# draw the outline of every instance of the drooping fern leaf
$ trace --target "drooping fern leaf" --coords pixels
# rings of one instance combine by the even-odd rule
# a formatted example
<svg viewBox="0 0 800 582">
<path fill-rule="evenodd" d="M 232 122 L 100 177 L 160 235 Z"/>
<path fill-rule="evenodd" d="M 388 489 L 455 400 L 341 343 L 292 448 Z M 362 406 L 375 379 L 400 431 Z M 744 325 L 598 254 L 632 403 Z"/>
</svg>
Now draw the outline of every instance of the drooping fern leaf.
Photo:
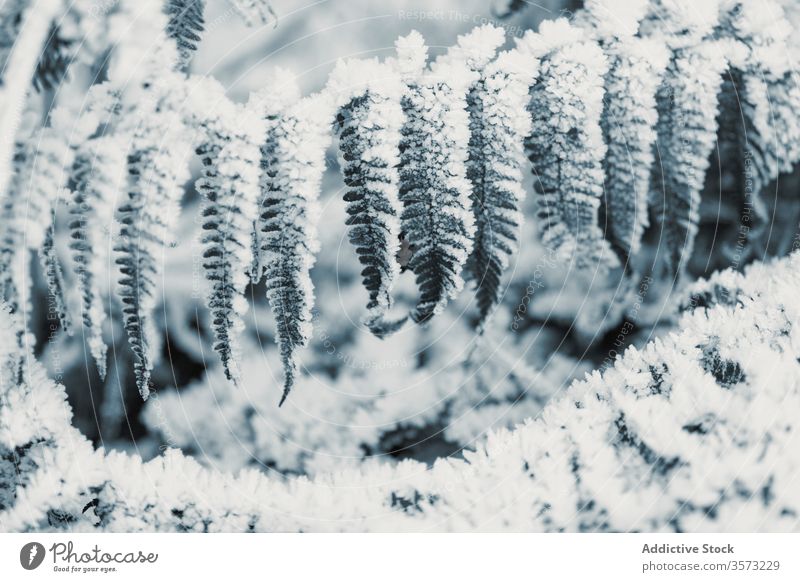
<svg viewBox="0 0 800 582">
<path fill-rule="evenodd" d="M 605 79 L 606 98 L 602 125 L 603 133 L 608 149 L 604 162 L 606 195 L 605 216 L 610 241 L 624 263 L 639 250 L 642 237 L 649 224 L 648 203 L 656 137 L 655 127 L 658 117 L 656 106 L 656 94 L 670 55 L 662 43 L 649 39 L 628 38 L 611 42 L 605 47 L 611 65 Z"/>
<path fill-rule="evenodd" d="M 13 163 L 16 170 L 9 183 L 10 196 L 6 196 L 0 209 L 0 220 L 3 228 L 0 237 L 0 301 L 4 302 L 12 314 L 19 314 L 27 311 L 30 304 L 28 288 L 29 282 L 28 264 L 29 259 L 24 242 L 24 220 L 22 216 L 23 210 L 18 201 L 23 199 L 29 159 L 29 153 L 24 142 L 17 142 L 13 159 Z"/>
<path fill-rule="evenodd" d="M 56 212 L 52 210 L 50 220 L 50 225 L 47 229 L 39 254 L 40 263 L 48 292 L 48 310 L 53 312 L 62 329 L 72 336 L 71 321 L 67 307 L 63 271 L 55 243 Z"/>
<path fill-rule="evenodd" d="M 719 136 L 720 157 L 725 159 L 724 176 L 729 178 L 723 186 L 731 186 L 741 203 L 741 224 L 750 228 L 747 239 L 756 238 L 771 226 L 761 194 L 781 173 L 790 171 L 800 158 L 800 127 L 796 115 L 800 102 L 799 78 L 794 69 L 791 59 L 792 52 L 788 42 L 792 29 L 780 4 L 771 0 L 730 0 L 718 28 L 719 35 L 728 35 L 742 44 L 741 58 L 731 62 L 731 67 L 725 74 L 720 97 Z"/>
<path fill-rule="evenodd" d="M 8 287 L 15 294 L 29 295 L 28 287 L 30 280 L 28 276 L 21 278 L 20 268 L 28 269 L 31 251 L 39 251 L 45 277 L 49 284 L 51 310 L 67 330 L 68 317 L 65 310 L 66 301 L 63 296 L 63 286 L 57 280 L 61 271 L 54 249 L 43 248 L 48 244 L 52 245 L 54 222 L 49 219 L 63 192 L 74 155 L 74 146 L 82 142 L 94 128 L 93 120 L 75 123 L 70 117 L 75 112 L 58 107 L 50 114 L 47 126 L 32 132 L 25 140 L 18 143 L 15 158 L 16 170 L 12 185 L 4 201 L 2 218 L 4 235 L 0 244 L 0 270 L 15 274 L 16 279 Z M 13 307 L 22 299 L 6 297 Z"/>
<path fill-rule="evenodd" d="M 75 160 L 73 173 L 74 189 L 73 204 L 71 208 L 72 220 L 70 224 L 71 238 L 70 248 L 72 253 L 82 305 L 82 321 L 87 334 L 87 342 L 101 379 L 106 375 L 106 358 L 107 348 L 103 338 L 103 324 L 106 318 L 102 292 L 109 272 L 108 267 L 109 250 L 117 198 L 121 195 L 125 184 L 126 170 L 126 157 L 124 144 L 112 136 L 102 136 L 90 140 L 79 150 Z"/>
<path fill-rule="evenodd" d="M 319 215 L 318 198 L 325 165 L 325 151 L 330 142 L 330 132 L 333 106 L 326 94 L 318 94 L 304 99 L 289 108 L 281 118 L 274 131 L 274 149 L 261 161 L 264 165 L 259 223 L 263 256 L 261 264 L 265 265 L 267 296 L 277 327 L 276 342 L 279 347 L 285 378 L 280 404 L 284 402 L 293 387 L 299 364 L 296 349 L 306 346 L 312 332 L 313 285 L 309 274 L 319 245 L 316 236 L 316 223 Z"/>
<path fill-rule="evenodd" d="M 466 176 L 469 136 L 469 116 L 466 110 L 466 95 L 468 87 L 477 77 L 462 64 L 442 62 L 432 71 L 409 79 L 402 103 L 406 119 L 402 129 L 400 175 L 400 199 L 403 204 L 401 227 L 404 238 L 411 242 L 411 256 L 407 264 L 415 275 L 419 293 L 418 303 L 410 315 L 415 323 L 424 323 L 443 310 L 449 300 L 457 295 L 463 287 L 461 271 L 472 250 L 474 231 L 474 219 L 471 208 L 471 186 Z"/>
<path fill-rule="evenodd" d="M 368 311 L 363 323 L 378 337 L 385 337 L 400 328 L 407 318 L 387 322 L 386 315 L 392 304 L 391 290 L 400 270 L 396 257 L 400 248 L 400 204 L 398 196 L 398 174 L 400 131 L 404 120 L 400 100 L 403 88 L 398 76 L 390 67 L 374 61 L 341 61 L 327 86 L 343 102 L 338 113 L 339 147 L 344 161 L 342 170 L 348 190 L 344 196 L 347 206 L 348 235 L 362 266 L 363 283 L 369 294 Z"/>
<path fill-rule="evenodd" d="M 605 76 L 605 96 L 602 123 L 603 137 L 608 149 L 603 164 L 605 178 L 604 223 L 609 241 L 627 267 L 629 258 L 638 251 L 644 231 L 649 225 L 648 202 L 656 136 L 655 126 L 658 118 L 656 107 L 656 94 L 670 56 L 669 50 L 661 39 L 645 39 L 636 37 L 641 21 L 647 14 L 648 0 L 587 0 L 578 18 L 598 41 L 608 60 L 608 70 Z"/>
<path fill-rule="evenodd" d="M 205 195 L 207 201 L 203 213 L 204 246 L 203 265 L 211 285 L 208 301 L 215 338 L 214 349 L 218 352 L 227 378 L 237 384 L 241 376 L 237 364 L 239 351 L 238 336 L 245 327 L 241 317 L 248 307 L 243 293 L 249 281 L 249 271 L 253 262 L 252 228 L 259 196 L 260 148 L 265 138 L 264 124 L 261 118 L 245 107 L 231 105 L 231 110 L 220 112 L 205 123 L 206 137 L 204 143 L 197 148 L 204 166 L 203 176 L 197 182 L 197 190 Z"/>
<path fill-rule="evenodd" d="M 201 39 L 199 34 L 204 31 L 204 21 L 203 14 L 205 0 L 167 0 L 165 11 L 169 18 L 166 30 L 167 35 L 177 43 L 180 67 L 186 68 Z"/>
<path fill-rule="evenodd" d="M 117 253 L 115 261 L 119 269 L 119 294 L 122 304 L 123 322 L 135 360 L 134 367 L 138 389 L 144 400 L 150 393 L 150 374 L 153 364 L 156 341 L 152 312 L 155 306 L 158 281 L 162 273 L 163 249 L 172 239 L 183 192 L 182 186 L 188 177 L 187 160 L 187 140 L 178 115 L 166 106 L 159 112 L 153 111 L 144 118 L 148 121 L 137 128 L 131 141 L 132 147 L 127 159 L 129 185 L 127 201 L 120 206 L 118 215 L 121 225 L 119 242 L 114 249 Z"/>
<path fill-rule="evenodd" d="M 525 145 L 533 167 L 536 189 L 539 195 L 539 217 L 543 243 L 565 261 L 572 260 L 579 270 L 606 270 L 619 264 L 604 237 L 599 224 L 598 210 L 603 192 L 603 161 L 606 151 L 600 123 L 603 104 L 603 81 L 607 68 L 606 58 L 598 45 L 585 39 L 583 31 L 570 25 L 565 19 L 542 23 L 539 34 L 529 33 L 519 43 L 519 49 L 540 58 L 540 75 L 531 92 L 530 111 L 533 123 L 532 131 Z"/>
<path fill-rule="evenodd" d="M 264 126 L 265 138 L 261 148 L 261 174 L 260 181 L 261 191 L 258 202 L 258 209 L 262 208 L 269 191 L 268 180 L 274 178 L 277 165 L 277 130 L 289 107 L 297 103 L 302 97 L 293 72 L 286 69 L 276 68 L 269 76 L 262 90 L 252 93 L 248 101 L 248 107 L 260 117 Z M 249 272 L 252 285 L 258 284 L 264 276 L 265 266 L 262 262 L 265 258 L 262 241 L 263 237 L 260 210 L 257 210 L 253 221 L 252 238 L 253 260 Z"/>
<path fill-rule="evenodd" d="M 687 260 L 691 256 L 698 227 L 700 198 L 711 153 L 717 138 L 718 95 L 722 84 L 722 75 L 728 63 L 726 56 L 733 49 L 729 43 L 709 41 L 678 50 L 667 68 L 664 81 L 657 96 L 660 115 L 657 126 L 659 160 L 654 169 L 653 198 L 662 221 L 664 241 L 665 263 L 669 276 L 679 277 L 685 269 Z"/>
<path fill-rule="evenodd" d="M 467 263 L 467 275 L 475 282 L 478 316 L 474 323 L 480 331 L 502 296 L 501 279 L 517 246 L 518 232 L 522 219 L 520 204 L 524 197 L 524 189 L 522 185 L 523 141 L 530 131 L 530 119 L 525 110 L 529 88 L 536 74 L 537 60 L 515 50 L 503 52 L 493 61 L 496 51 L 505 39 L 503 29 L 485 26 L 459 38 L 457 46 L 449 50 L 445 59 L 462 62 L 478 76 L 467 92 L 470 132 L 467 166 L 467 177 L 471 184 L 472 208 L 476 226 L 474 248 Z"/>
</svg>

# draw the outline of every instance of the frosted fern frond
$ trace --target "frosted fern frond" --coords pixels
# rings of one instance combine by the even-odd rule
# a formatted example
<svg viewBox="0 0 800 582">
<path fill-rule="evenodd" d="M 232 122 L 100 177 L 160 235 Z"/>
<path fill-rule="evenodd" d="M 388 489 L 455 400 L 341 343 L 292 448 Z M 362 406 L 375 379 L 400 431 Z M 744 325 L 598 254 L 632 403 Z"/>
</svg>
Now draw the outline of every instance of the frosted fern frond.
<svg viewBox="0 0 800 582">
<path fill-rule="evenodd" d="M 144 400 L 150 394 L 150 374 L 156 354 L 157 336 L 153 320 L 158 280 L 163 275 L 164 247 L 172 242 L 179 213 L 184 184 L 189 178 L 188 168 L 191 140 L 184 124 L 192 115 L 181 110 L 188 90 L 185 76 L 177 71 L 180 60 L 176 43 L 165 35 L 169 19 L 163 11 L 163 4 L 155 0 L 123 0 L 112 22 L 112 27 L 124 27 L 126 41 L 116 50 L 108 72 L 112 93 L 119 93 L 119 104 L 115 107 L 114 132 L 127 145 L 128 192 L 118 210 L 120 226 L 119 239 L 114 248 L 118 273 L 118 293 L 122 306 L 122 320 L 134 358 L 134 370 L 138 390 Z M 129 31 L 131 21 L 136 28 Z"/>
<path fill-rule="evenodd" d="M 203 266 L 210 284 L 208 301 L 215 338 L 214 349 L 218 352 L 227 378 L 236 384 L 241 376 L 237 364 L 239 351 L 238 338 L 244 327 L 242 315 L 248 309 L 244 293 L 249 280 L 248 274 L 253 262 L 253 217 L 256 213 L 259 195 L 260 159 L 260 148 L 265 139 L 265 126 L 261 117 L 245 107 L 222 101 L 220 108 L 203 125 L 206 134 L 202 144 L 197 149 L 204 166 L 203 176 L 197 181 L 197 190 L 206 196 L 206 204 L 203 211 Z"/>
<path fill-rule="evenodd" d="M 467 166 L 467 177 L 471 184 L 471 204 L 475 222 L 475 236 L 474 247 L 467 263 L 467 273 L 475 283 L 479 316 L 475 323 L 480 330 L 500 299 L 502 275 L 516 249 L 519 229 L 522 219 L 520 207 L 525 193 L 522 184 L 523 142 L 530 132 L 531 122 L 526 110 L 529 89 L 537 72 L 537 59 L 515 50 L 503 52 L 494 60 L 495 52 L 505 39 L 502 29 L 485 26 L 459 38 L 458 45 L 449 51 L 445 58 L 452 61 L 460 61 L 478 75 L 467 92 L 470 133 Z"/>
<path fill-rule="evenodd" d="M 278 138 L 276 132 L 289 107 L 301 100 L 301 94 L 294 74 L 288 70 L 278 68 L 273 71 L 263 89 L 251 94 L 248 102 L 250 107 L 261 119 L 265 126 L 265 138 L 261 148 L 261 192 L 258 203 L 260 210 L 269 195 L 268 181 L 273 177 L 277 163 L 276 151 Z M 262 240 L 263 236 L 259 210 L 253 221 L 253 263 L 250 269 L 251 283 L 258 284 L 264 276 L 265 264 Z"/>
<path fill-rule="evenodd" d="M 204 20 L 203 15 L 205 0 L 167 0 L 165 11 L 169 18 L 166 30 L 167 35 L 176 41 L 181 67 L 187 66 L 201 39 L 199 34 L 204 31 Z"/>
<path fill-rule="evenodd" d="M 671 54 L 662 39 L 643 39 L 635 36 L 648 9 L 648 0 L 589 0 L 577 17 L 598 41 L 606 56 L 609 64 L 604 83 L 606 94 L 602 119 L 603 138 L 608 148 L 603 166 L 605 176 L 604 221 L 607 231 L 607 237 L 623 262 L 639 250 L 642 235 L 649 225 L 648 202 L 656 136 L 655 127 L 658 117 L 656 106 L 656 95 Z"/>
<path fill-rule="evenodd" d="M 340 105 L 338 113 L 339 148 L 343 158 L 342 172 L 348 189 L 344 196 L 347 206 L 348 235 L 362 266 L 363 283 L 369 294 L 365 324 L 376 336 L 383 337 L 397 330 L 406 320 L 386 321 L 385 317 L 392 304 L 391 290 L 401 270 L 396 257 L 400 249 L 400 223 L 399 178 L 398 174 L 400 133 L 404 119 L 400 101 L 404 87 L 393 69 L 376 61 L 341 61 L 327 84 Z"/>
<path fill-rule="evenodd" d="M 40 263 L 48 292 L 48 306 L 54 313 L 62 329 L 72 336 L 71 321 L 67 307 L 63 271 L 55 244 L 55 237 L 56 215 L 55 210 L 52 210 L 50 220 L 50 225 L 47 229 L 39 253 Z"/>
<path fill-rule="evenodd" d="M 279 347 L 285 376 L 281 405 L 285 400 L 293 386 L 298 370 L 298 348 L 306 346 L 312 332 L 313 285 L 309 274 L 319 247 L 316 232 L 316 225 L 320 210 L 317 202 L 325 165 L 325 152 L 330 142 L 330 129 L 333 116 L 333 104 L 326 94 L 316 94 L 300 101 L 286 111 L 274 131 L 275 148 L 271 158 L 266 158 L 265 177 L 262 183 L 262 198 L 259 223 L 263 256 L 262 262 L 266 267 L 267 298 L 277 326 L 276 341 Z"/>
<path fill-rule="evenodd" d="M 748 133 L 749 152 L 754 158 L 758 180 L 757 185 L 764 188 L 781 173 L 790 171 L 800 160 L 800 125 L 797 118 L 797 112 L 800 108 L 800 75 L 794 71 L 789 71 L 779 78 L 748 76 L 744 79 L 744 110 L 754 131 Z M 758 191 L 754 186 L 754 193 L 758 195 Z"/>
<path fill-rule="evenodd" d="M 660 115 L 657 125 L 659 160 L 654 170 L 652 199 L 663 224 L 664 258 L 670 276 L 678 276 L 684 271 L 687 258 L 691 256 L 698 227 L 700 197 L 709 163 L 709 158 L 717 138 L 718 97 L 722 83 L 722 75 L 728 64 L 726 56 L 734 48 L 728 43 L 709 41 L 680 49 L 673 57 L 665 72 L 665 78 L 657 98 Z"/>
<path fill-rule="evenodd" d="M 525 146 L 533 167 L 536 189 L 539 195 L 539 216 L 543 243 L 564 260 L 572 259 L 579 270 L 595 268 L 603 270 L 617 266 L 617 259 L 604 238 L 599 223 L 598 210 L 603 192 L 603 161 L 606 152 L 601 125 L 604 92 L 603 83 L 607 67 L 606 57 L 598 45 L 585 39 L 583 32 L 562 19 L 543 23 L 538 34 L 527 34 L 519 43 L 519 49 L 540 58 L 540 75 L 531 92 L 529 107 L 533 125 Z"/>
<path fill-rule="evenodd" d="M 39 56 L 46 41 L 48 32 L 62 5 L 59 0 L 42 0 L 34 4 L 13 0 L 4 3 L 4 11 L 7 4 L 13 20 L 18 21 L 11 25 L 11 36 L 15 35 L 8 50 L 4 52 L 2 71 L 0 71 L 0 195 L 4 194 L 11 176 L 10 165 L 15 153 L 17 134 L 32 84 Z"/>
<path fill-rule="evenodd" d="M 63 286 L 56 280 L 61 270 L 55 253 L 42 247 L 53 235 L 54 222 L 48 219 L 60 198 L 70 170 L 74 153 L 73 147 L 84 140 L 94 128 L 94 120 L 73 122 L 70 117 L 75 112 L 59 108 L 50 115 L 48 126 L 32 132 L 24 141 L 18 143 L 15 159 L 16 170 L 12 185 L 6 195 L 3 205 L 2 219 L 4 235 L 0 241 L 0 269 L 8 273 L 16 273 L 17 279 L 7 288 L 6 299 L 15 306 L 20 297 L 11 297 L 8 293 L 28 295 L 29 276 L 21 278 L 23 265 L 26 271 L 31 251 L 41 250 L 40 259 L 50 286 L 52 306 L 61 322 L 66 322 L 67 318 L 64 308 Z"/>
<path fill-rule="evenodd" d="M 670 55 L 663 43 L 654 39 L 628 38 L 612 42 L 604 47 L 610 64 L 605 81 L 606 98 L 602 126 L 608 150 L 604 161 L 605 179 L 605 216 L 609 239 L 625 261 L 639 250 L 642 235 L 649 225 L 648 202 L 656 136 L 655 128 L 658 118 L 656 95 Z"/>
<path fill-rule="evenodd" d="M 161 113 L 152 112 L 132 136 L 132 147 L 128 156 L 129 189 L 126 201 L 119 207 L 119 219 L 121 226 L 119 243 L 114 248 L 117 254 L 115 261 L 119 269 L 119 294 L 122 304 L 123 322 L 135 360 L 134 367 L 138 389 L 144 399 L 148 398 L 150 373 L 154 357 L 155 331 L 151 315 L 156 303 L 157 279 L 162 275 L 163 249 L 172 239 L 183 192 L 182 184 L 188 179 L 187 161 L 188 157 L 186 136 L 179 116 L 168 109 Z"/>
<path fill-rule="evenodd" d="M 14 315 L 27 311 L 30 305 L 28 288 L 30 281 L 27 267 L 28 255 L 24 242 L 24 221 L 21 215 L 24 210 L 18 201 L 24 200 L 24 190 L 27 174 L 24 170 L 28 167 L 29 154 L 24 143 L 17 143 L 13 163 L 17 169 L 9 184 L 10 195 L 6 196 L 0 208 L 0 222 L 3 226 L 0 238 L 0 298 Z"/>
<path fill-rule="evenodd" d="M 412 321 L 423 324 L 444 308 L 448 301 L 457 295 L 463 287 L 461 270 L 472 250 L 474 231 L 474 219 L 471 209 L 471 188 L 466 176 L 469 138 L 469 116 L 466 110 L 466 91 L 478 76 L 461 64 L 443 62 L 432 71 L 410 81 L 401 103 L 407 119 L 402 127 L 400 177 L 400 199 L 403 204 L 401 231 L 411 245 L 411 256 L 407 265 L 414 272 L 419 290 L 418 303 L 411 313 Z"/>
<path fill-rule="evenodd" d="M 768 226 L 764 206 L 759 197 L 762 191 L 782 173 L 790 171 L 800 158 L 800 128 L 795 113 L 799 104 L 798 77 L 791 63 L 792 50 L 788 42 L 792 30 L 779 3 L 768 0 L 727 0 L 723 5 L 723 17 L 719 26 L 720 34 L 726 34 L 743 44 L 742 58 L 731 62 L 731 70 L 725 75 L 720 104 L 720 148 L 728 161 L 726 167 L 733 176 L 735 187 L 744 205 L 753 207 L 757 230 Z M 742 221 L 751 222 L 750 216 L 743 216 Z"/>
<path fill-rule="evenodd" d="M 103 339 L 103 324 L 106 318 L 102 293 L 108 273 L 109 252 L 116 201 L 123 196 L 127 167 L 127 162 L 124 144 L 114 137 L 103 136 L 89 140 L 77 153 L 73 171 L 74 193 L 73 203 L 71 208 L 72 220 L 70 224 L 71 240 L 70 244 L 81 301 L 81 313 L 90 352 L 95 362 L 101 379 L 106 376 L 106 345 Z"/>
</svg>

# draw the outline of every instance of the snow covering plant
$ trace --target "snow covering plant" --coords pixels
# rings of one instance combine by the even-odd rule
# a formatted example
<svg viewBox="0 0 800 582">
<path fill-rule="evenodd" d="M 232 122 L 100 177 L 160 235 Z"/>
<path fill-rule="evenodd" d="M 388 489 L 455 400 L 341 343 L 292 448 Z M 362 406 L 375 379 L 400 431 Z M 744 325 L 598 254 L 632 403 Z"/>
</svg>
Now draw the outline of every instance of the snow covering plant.
<svg viewBox="0 0 800 582">
<path fill-rule="evenodd" d="M 259 369 L 272 368 L 274 360 L 254 353 L 242 361 L 244 381 L 238 389 L 231 387 L 220 370 L 209 371 L 203 379 L 178 392 L 165 392 L 144 408 L 143 421 L 162 441 L 193 453 L 203 465 L 231 471 L 250 466 L 268 467 L 280 473 L 311 475 L 410 454 L 406 447 L 420 439 L 438 440 L 445 449 L 454 452 L 478 442 L 490 427 L 508 427 L 540 412 L 549 399 L 589 368 L 561 355 L 552 357 L 545 368 L 521 362 L 520 349 L 489 334 L 472 356 L 475 366 L 447 366 L 454 356 L 453 349 L 431 354 L 429 367 L 442 370 L 435 375 L 416 367 L 410 359 L 419 339 L 412 333 L 396 334 L 382 341 L 364 334 L 352 350 L 367 362 L 379 361 L 386 349 L 398 358 L 394 363 L 376 371 L 369 366 L 345 365 L 333 381 L 320 369 L 331 362 L 323 353 L 307 358 L 307 366 L 312 372 L 297 379 L 297 389 L 281 409 L 276 409 L 269 399 L 271 384 L 259 380 Z M 468 322 L 447 320 L 441 324 L 452 334 L 469 332 Z"/>
<path fill-rule="evenodd" d="M 800 98 L 797 75 L 791 65 L 787 42 L 791 28 L 779 4 L 773 2 L 731 1 L 723 3 L 725 16 L 718 26 L 749 49 L 748 53 L 742 52 L 740 58 L 731 62 L 731 70 L 724 81 L 734 86 L 727 93 L 727 99 L 721 100 L 720 131 L 721 146 L 730 148 L 731 165 L 738 174 L 734 177 L 741 205 L 748 210 L 752 206 L 753 216 L 747 215 L 747 221 L 763 230 L 767 222 L 763 202 L 759 197 L 781 172 L 789 171 L 798 155 L 797 149 L 799 128 L 793 116 Z"/>
<path fill-rule="evenodd" d="M 795 412 L 800 404 L 797 323 L 800 317 L 794 298 L 800 271 L 800 254 L 785 260 L 750 267 L 745 274 L 726 272 L 697 285 L 685 303 L 680 330 L 638 349 L 630 348 L 611 369 L 575 383 L 536 420 L 529 420 L 512 431 L 500 431 L 461 459 L 439 459 L 430 469 L 418 462 L 373 463 L 334 473 L 279 480 L 252 469 L 235 475 L 206 468 L 175 450 L 147 463 L 125 453 L 97 451 L 71 424 L 63 389 L 48 379 L 38 362 L 27 357 L 30 381 L 16 381 L 17 346 L 9 333 L 0 334 L 0 471 L 8 485 L 0 489 L 0 524 L 4 531 L 48 528 L 75 531 L 302 531 L 454 530 L 591 531 L 796 531 L 800 500 L 794 483 L 800 470 Z M 5 332 L 15 327 L 8 311 L 1 312 L 0 324 Z M 737 299 L 716 303 L 713 297 Z"/>
<path fill-rule="evenodd" d="M 659 28 L 679 32 L 668 37 L 667 41 L 673 52 L 665 73 L 665 79 L 657 95 L 658 106 L 660 114 L 656 130 L 658 135 L 659 159 L 655 172 L 654 198 L 664 206 L 657 211 L 662 219 L 666 251 L 666 267 L 671 276 L 679 276 L 685 269 L 686 260 L 691 256 L 698 227 L 700 198 L 717 134 L 718 99 L 730 55 L 742 48 L 726 39 L 719 40 L 706 38 L 713 26 L 717 11 L 716 2 L 710 2 L 698 11 L 681 1 L 654 3 L 653 15 L 648 16 Z"/>
<path fill-rule="evenodd" d="M 604 160 L 605 188 L 604 210 L 609 239 L 623 262 L 639 251 L 642 236 L 649 225 L 648 202 L 656 136 L 655 126 L 657 121 L 656 94 L 669 58 L 669 52 L 663 40 L 636 38 L 640 21 L 646 15 L 647 0 L 635 0 L 627 2 L 610 2 L 603 0 L 595 0 L 586 3 L 582 16 L 598 40 L 607 57 L 609 64 L 605 80 L 606 96 L 601 124 L 608 149 Z"/>
</svg>

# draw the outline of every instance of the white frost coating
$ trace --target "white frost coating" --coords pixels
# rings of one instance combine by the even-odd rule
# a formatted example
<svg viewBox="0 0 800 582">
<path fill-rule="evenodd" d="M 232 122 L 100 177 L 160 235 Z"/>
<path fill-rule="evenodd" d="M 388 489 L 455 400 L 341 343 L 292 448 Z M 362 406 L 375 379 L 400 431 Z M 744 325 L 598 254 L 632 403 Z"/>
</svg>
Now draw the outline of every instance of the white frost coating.
<svg viewBox="0 0 800 582">
<path fill-rule="evenodd" d="M 621 38 L 633 36 L 638 32 L 640 21 L 646 16 L 650 0 L 585 0 L 584 5 L 584 10 L 580 17 L 585 19 L 590 26 L 594 27 L 598 36 L 606 38 Z"/>
<path fill-rule="evenodd" d="M 773 0 L 726 0 L 723 4 L 723 24 L 729 27 L 733 37 L 744 43 L 750 50 L 742 53 L 745 58 L 733 63 L 737 67 L 751 69 L 778 79 L 791 70 L 793 65 L 792 58 L 793 53 L 787 43 L 792 32 L 792 28 L 781 5 Z"/>
<path fill-rule="evenodd" d="M 428 48 L 425 43 L 424 39 L 420 33 L 414 30 L 404 37 L 400 37 L 395 41 L 396 57 L 388 61 L 391 66 L 395 67 L 405 82 L 409 82 L 421 74 L 427 63 L 428 57 Z"/>
<path fill-rule="evenodd" d="M 560 48 L 586 39 L 586 33 L 582 28 L 573 26 L 564 17 L 554 20 L 543 21 L 540 26 L 538 32 L 528 31 L 520 38 L 515 39 L 518 51 L 537 57 L 542 57 Z"/>
<path fill-rule="evenodd" d="M 497 51 L 505 42 L 505 34 L 504 29 L 488 24 L 476 28 L 469 32 L 458 37 L 457 44 L 449 48 L 445 54 L 436 59 L 435 63 L 456 62 L 463 62 L 470 70 L 479 71 L 495 58 Z"/>
<path fill-rule="evenodd" d="M 268 74 L 263 88 L 252 93 L 248 100 L 249 107 L 265 118 L 272 118 L 289 106 L 298 102 L 301 98 L 300 90 L 294 73 L 288 69 L 277 67 Z"/>
<path fill-rule="evenodd" d="M 267 197 L 269 176 L 266 171 L 275 165 L 276 131 L 287 109 L 301 99 L 300 90 L 293 71 L 276 67 L 269 75 L 263 88 L 252 93 L 248 100 L 248 107 L 260 117 L 264 127 L 264 138 L 260 148 L 261 154 L 260 193 L 258 199 L 258 208 L 253 218 L 252 240 L 253 260 L 249 270 L 251 282 L 256 285 L 263 277 L 265 271 L 261 217 L 262 208 Z"/>
<path fill-rule="evenodd" d="M 37 528 L 53 508 L 77 517 L 70 531 L 434 531 L 623 531 L 638 530 L 721 531 L 797 531 L 800 502 L 796 484 L 800 471 L 796 410 L 800 403 L 800 332 L 796 290 L 800 282 L 800 254 L 778 262 L 750 267 L 746 275 L 719 274 L 708 287 L 726 286 L 719 305 L 712 302 L 702 283 L 694 289 L 707 303 L 684 316 L 679 331 L 638 349 L 629 348 L 612 369 L 574 384 L 539 417 L 512 431 L 498 431 L 461 459 L 440 459 L 431 467 L 409 460 L 397 464 L 367 463 L 363 467 L 319 476 L 274 480 L 253 469 L 235 475 L 209 470 L 174 449 L 148 463 L 122 453 L 97 451 L 70 424 L 71 416 L 63 389 L 51 382 L 33 360 L 25 383 L 8 382 L 9 361 L 18 348 L 7 333 L 0 334 L 2 408 L 0 412 L 0 448 L 26 450 L 18 485 L 0 515 L 0 523 L 7 532 Z M 96 498 L 96 517 L 90 518 L 82 510 Z M 13 328 L 6 314 L 1 314 L 0 330 Z"/>
<path fill-rule="evenodd" d="M 721 25 L 741 46 L 741 50 L 730 51 L 732 81 L 726 80 L 726 84 L 736 84 L 737 95 L 727 97 L 725 103 L 735 134 L 734 155 L 747 154 L 749 188 L 755 196 L 756 210 L 759 206 L 758 194 L 783 172 L 790 171 L 800 158 L 800 124 L 796 118 L 800 100 L 799 76 L 793 63 L 793 53 L 789 38 L 791 28 L 781 5 L 774 1 L 728 0 L 725 4 L 725 17 Z M 761 211 L 758 226 L 767 226 L 768 221 Z"/>
</svg>

